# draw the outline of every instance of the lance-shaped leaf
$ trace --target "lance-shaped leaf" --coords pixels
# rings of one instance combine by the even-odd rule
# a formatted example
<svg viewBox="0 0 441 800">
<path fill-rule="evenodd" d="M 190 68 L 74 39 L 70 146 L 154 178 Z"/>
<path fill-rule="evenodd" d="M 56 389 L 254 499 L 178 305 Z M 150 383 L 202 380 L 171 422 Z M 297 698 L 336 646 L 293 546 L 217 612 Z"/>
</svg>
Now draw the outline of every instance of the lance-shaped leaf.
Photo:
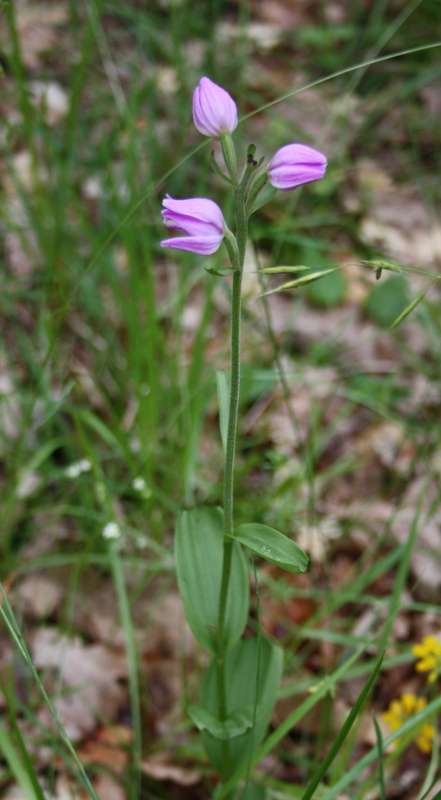
<svg viewBox="0 0 441 800">
<path fill-rule="evenodd" d="M 268 203 L 274 198 L 278 191 L 273 187 L 268 184 L 262 188 L 254 199 L 252 199 L 249 205 L 249 212 L 250 216 L 252 215 L 262 207 Z"/>
<path fill-rule="evenodd" d="M 412 300 L 395 319 L 390 326 L 391 330 L 395 328 L 409 316 L 412 312 L 421 302 L 425 297 L 427 293 L 431 287 L 429 286 Z"/>
<path fill-rule="evenodd" d="M 186 617 L 195 637 L 201 644 L 212 652 L 216 652 L 218 645 L 218 628 L 219 606 L 223 558 L 223 513 L 219 508 L 200 507 L 181 512 L 177 520 L 175 546 L 177 577 Z M 243 550 L 238 542 L 233 542 L 231 570 L 224 629 L 224 648 L 229 648 L 239 639 L 245 627 L 248 615 L 249 603 L 249 588 L 247 564 Z"/>
<path fill-rule="evenodd" d="M 227 742 L 221 741 L 206 731 L 202 733 L 204 744 L 211 761 L 224 779 L 230 777 L 244 759 L 250 757 L 263 738 L 270 720 L 276 699 L 282 672 L 283 656 L 281 649 L 262 636 L 239 641 L 228 653 L 225 662 L 225 683 L 228 688 L 227 699 L 227 717 L 241 715 L 247 718 L 252 709 L 252 727 L 240 735 L 235 736 Z M 201 705 L 206 708 L 216 717 L 219 709 L 219 670 L 214 658 L 206 673 L 202 688 Z"/>
<path fill-rule="evenodd" d="M 307 275 L 302 276 L 292 281 L 289 281 L 281 285 L 274 289 L 265 292 L 263 296 L 266 296 L 281 291 L 285 291 L 309 284 L 337 271 L 341 267 L 335 267 L 327 269 L 313 272 Z"/>
<path fill-rule="evenodd" d="M 255 553 L 265 559 L 292 573 L 304 573 L 309 567 L 309 557 L 296 543 L 280 532 L 269 526 L 256 523 L 246 523 L 239 526 L 235 533 L 235 540 L 240 542 Z"/>
<path fill-rule="evenodd" d="M 219 412 L 219 422 L 222 444 L 225 452 L 226 448 L 228 423 L 229 399 L 230 393 L 228 378 L 226 372 L 222 370 L 216 370 L 216 378 Z"/>
<path fill-rule="evenodd" d="M 241 710 L 231 713 L 226 719 L 222 721 L 214 714 L 207 709 L 199 705 L 190 705 L 187 709 L 188 714 L 195 725 L 200 731 L 204 730 L 211 734 L 214 738 L 222 740 L 229 740 L 244 733 L 252 727 L 253 723 L 253 711 L 251 707 L 247 710 Z"/>
<path fill-rule="evenodd" d="M 282 266 L 266 267 L 261 269 L 260 272 L 266 274 L 292 273 L 295 273 L 307 271 L 309 272 L 311 268 L 307 266 L 303 265 L 294 265 L 292 266 Z"/>
</svg>

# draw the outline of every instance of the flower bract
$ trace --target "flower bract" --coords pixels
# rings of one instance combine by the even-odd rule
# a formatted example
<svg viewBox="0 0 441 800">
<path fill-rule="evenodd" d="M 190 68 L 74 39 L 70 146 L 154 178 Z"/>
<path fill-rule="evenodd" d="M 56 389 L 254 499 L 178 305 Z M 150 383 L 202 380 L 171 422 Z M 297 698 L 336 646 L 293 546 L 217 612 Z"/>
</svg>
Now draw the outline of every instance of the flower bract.
<svg viewBox="0 0 441 800">
<path fill-rule="evenodd" d="M 166 239 L 161 241 L 161 246 L 164 247 L 193 252 L 202 255 L 209 255 L 217 251 L 221 244 L 224 236 L 225 222 L 221 209 L 215 202 L 207 198 L 176 199 L 167 195 L 163 201 L 162 219 L 165 225 L 186 235 Z"/>
<path fill-rule="evenodd" d="M 238 124 L 237 108 L 235 102 L 226 90 L 206 77 L 202 77 L 195 89 L 193 95 L 193 120 L 196 128 L 203 135 L 211 137 L 218 137 L 224 134 L 233 132 Z"/>
<path fill-rule="evenodd" d="M 327 166 L 327 160 L 324 154 L 310 146 L 298 143 L 293 143 L 280 148 L 273 157 L 268 167 L 268 171 L 270 182 L 276 189 L 289 190 L 306 183 L 318 180 L 324 176 Z"/>
</svg>

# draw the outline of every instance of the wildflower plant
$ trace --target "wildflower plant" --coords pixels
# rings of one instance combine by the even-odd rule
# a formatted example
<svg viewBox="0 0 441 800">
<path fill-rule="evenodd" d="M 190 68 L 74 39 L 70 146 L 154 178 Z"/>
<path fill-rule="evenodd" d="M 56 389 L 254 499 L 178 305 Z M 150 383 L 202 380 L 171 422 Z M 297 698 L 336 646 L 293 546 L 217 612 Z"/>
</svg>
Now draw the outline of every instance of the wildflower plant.
<svg viewBox="0 0 441 800">
<path fill-rule="evenodd" d="M 234 481 L 240 387 L 241 290 L 250 216 L 272 196 L 269 184 L 275 189 L 288 190 L 323 177 L 327 164 L 325 155 L 306 144 L 290 143 L 278 150 L 266 166 L 263 158 L 256 160 L 256 146 L 249 145 L 245 163 L 240 165 L 232 135 L 238 123 L 236 104 L 230 95 L 206 77 L 202 77 L 193 94 L 193 121 L 199 132 L 220 142 L 224 166 L 215 168 L 231 187 L 234 213 L 231 228 L 218 204 L 209 198 L 164 198 L 162 216 L 165 225 L 178 233 L 160 242 L 163 247 L 193 252 L 204 256 L 214 254 L 224 243 L 230 264 L 228 270 L 232 280 L 231 315 L 230 370 L 217 375 L 221 435 L 225 458 L 222 508 L 204 506 L 183 510 L 177 519 L 175 543 L 177 577 L 186 617 L 196 639 L 210 654 L 211 659 L 204 675 L 199 703 L 188 708 L 189 716 L 201 732 L 207 754 L 222 780 L 216 797 L 231 797 L 230 786 L 246 772 L 269 724 L 282 672 L 282 651 L 259 631 L 257 635 L 243 638 L 249 614 L 249 556 L 258 556 L 292 573 L 306 572 L 309 560 L 307 554 L 287 536 L 275 529 L 252 520 L 238 525 L 235 520 Z"/>
</svg>

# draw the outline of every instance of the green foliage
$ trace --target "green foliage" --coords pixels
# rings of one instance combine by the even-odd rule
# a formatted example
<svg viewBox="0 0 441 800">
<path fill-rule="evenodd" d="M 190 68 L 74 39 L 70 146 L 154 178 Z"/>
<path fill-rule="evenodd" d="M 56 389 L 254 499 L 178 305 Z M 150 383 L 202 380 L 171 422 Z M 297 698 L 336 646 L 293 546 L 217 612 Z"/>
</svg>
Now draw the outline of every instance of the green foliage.
<svg viewBox="0 0 441 800">
<path fill-rule="evenodd" d="M 283 657 L 282 651 L 262 635 L 251 639 L 241 640 L 227 653 L 225 669 L 225 678 L 228 689 L 228 701 L 227 715 L 238 714 L 247 718 L 252 708 L 252 729 L 227 742 L 218 739 L 208 733 L 203 734 L 204 743 L 210 760 L 225 779 L 231 776 L 240 764 L 246 764 L 246 760 L 251 757 L 264 735 L 271 716 L 281 678 Z M 218 673 L 216 658 L 212 660 L 204 679 L 201 696 L 201 702 L 213 715 L 217 717 L 219 698 Z"/>
<path fill-rule="evenodd" d="M 270 290 L 265 293 L 266 295 L 273 294 L 280 291 L 287 291 L 311 284 L 315 284 L 328 278 L 333 274 L 337 273 L 339 269 L 338 267 L 332 268 L 309 272 L 310 273 L 280 285 L 274 289 Z"/>
<path fill-rule="evenodd" d="M 212 736 L 217 739 L 224 740 L 229 740 L 244 733 L 253 726 L 253 712 L 251 706 L 246 712 L 243 708 L 242 710 L 230 713 L 224 720 L 221 720 L 204 707 L 192 704 L 187 709 L 187 713 L 200 731 L 206 730 Z"/>
<path fill-rule="evenodd" d="M 273 369 L 258 367 L 244 362 L 241 366 L 241 404 L 246 405 L 255 401 L 265 394 L 271 392 L 278 379 L 277 372 Z"/>
<path fill-rule="evenodd" d="M 178 583 L 187 619 L 195 637 L 200 644 L 214 653 L 219 647 L 218 636 L 219 606 L 223 557 L 223 512 L 217 508 L 200 507 L 181 512 L 177 520 L 175 542 L 176 567 Z M 231 580 L 227 603 L 224 636 L 224 646 L 229 648 L 238 640 L 244 630 L 248 615 L 249 599 L 248 573 L 246 560 L 242 549 L 238 543 L 233 543 Z"/>
<path fill-rule="evenodd" d="M 329 308 L 339 305 L 345 297 L 347 285 L 347 281 L 343 271 L 336 270 L 325 275 L 308 287 L 307 292 L 307 296 L 310 302 L 320 307 Z"/>
<path fill-rule="evenodd" d="M 248 784 L 240 796 L 242 800 L 263 800 L 267 797 L 267 793 L 264 787 L 260 785 L 254 784 Z"/>
<path fill-rule="evenodd" d="M 224 371 L 218 370 L 216 373 L 216 377 L 217 393 L 219 413 L 219 425 L 222 444 L 225 452 L 226 447 L 227 438 L 228 418 L 229 396 L 229 388 L 227 375 Z"/>
<path fill-rule="evenodd" d="M 289 572 L 296 573 L 304 573 L 309 567 L 309 557 L 298 545 L 282 533 L 267 525 L 255 523 L 246 523 L 239 526 L 235 532 L 235 539 L 262 558 L 275 564 Z"/>
<path fill-rule="evenodd" d="M 384 652 L 379 657 L 372 672 L 338 733 L 327 754 L 314 774 L 311 778 L 302 797 L 302 800 L 311 800 L 316 789 L 326 774 L 330 766 L 336 757 L 357 718 L 361 713 L 371 691 L 379 676 L 383 660 Z"/>
<path fill-rule="evenodd" d="M 425 297 L 427 293 L 428 289 L 427 289 L 417 295 L 401 312 L 394 320 L 391 324 L 391 329 L 398 327 L 418 306 L 422 302 Z"/>
<path fill-rule="evenodd" d="M 402 314 L 409 302 L 408 287 L 406 279 L 402 276 L 396 275 L 380 281 L 371 291 L 367 299 L 365 308 L 368 316 L 376 323 L 382 327 L 388 327 L 392 325 L 398 316 Z"/>
</svg>

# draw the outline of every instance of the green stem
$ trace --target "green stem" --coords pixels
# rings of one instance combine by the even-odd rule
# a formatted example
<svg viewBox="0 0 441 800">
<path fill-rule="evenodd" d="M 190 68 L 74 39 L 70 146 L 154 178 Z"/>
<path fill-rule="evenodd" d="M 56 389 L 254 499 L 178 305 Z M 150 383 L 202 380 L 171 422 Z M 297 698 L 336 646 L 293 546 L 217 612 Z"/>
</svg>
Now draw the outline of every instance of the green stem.
<svg viewBox="0 0 441 800">
<path fill-rule="evenodd" d="M 224 720 L 227 716 L 224 657 L 224 640 L 226 611 L 232 559 L 234 527 L 234 472 L 240 387 L 240 327 L 241 305 L 241 287 L 242 275 L 241 271 L 236 271 L 233 275 L 231 334 L 231 361 L 230 396 L 224 478 L 224 540 L 222 574 L 219 607 L 218 640 L 219 713 L 220 718 Z"/>
<path fill-rule="evenodd" d="M 224 477 L 224 513 L 225 524 L 224 531 L 226 537 L 233 536 L 234 526 L 234 467 L 236 446 L 240 385 L 240 331 L 242 271 L 236 271 L 233 276 L 232 299 L 231 342 L 230 367 L 231 371 L 230 384 L 230 394 Z"/>
<path fill-rule="evenodd" d="M 224 477 L 224 540 L 222 574 L 219 607 L 218 638 L 218 677 L 219 699 L 219 717 L 224 720 L 227 716 L 227 710 L 225 676 L 225 650 L 224 641 L 226 612 L 232 560 L 234 529 L 234 471 L 237 435 L 240 388 L 240 340 L 242 275 L 247 237 L 247 219 L 244 192 L 244 188 L 241 184 L 236 190 L 235 197 L 236 227 L 238 254 L 236 269 L 233 275 L 231 321 L 230 380 L 230 394 Z"/>
</svg>

